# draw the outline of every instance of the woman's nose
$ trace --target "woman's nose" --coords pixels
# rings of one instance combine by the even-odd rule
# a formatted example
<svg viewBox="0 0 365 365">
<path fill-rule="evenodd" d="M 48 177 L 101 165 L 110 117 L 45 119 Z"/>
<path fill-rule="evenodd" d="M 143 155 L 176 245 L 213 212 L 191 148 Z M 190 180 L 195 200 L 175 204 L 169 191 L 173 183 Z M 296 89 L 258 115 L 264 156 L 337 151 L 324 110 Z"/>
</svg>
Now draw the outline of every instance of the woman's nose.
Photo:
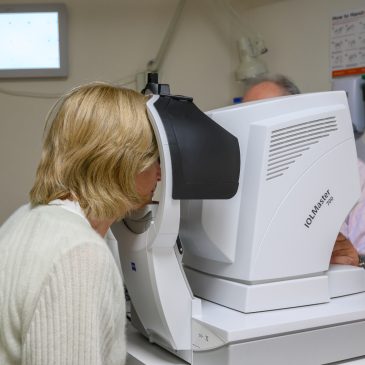
<svg viewBox="0 0 365 365">
<path fill-rule="evenodd" d="M 157 181 L 161 181 L 161 170 L 160 163 L 158 163 L 157 166 L 156 177 L 157 175 Z"/>
</svg>

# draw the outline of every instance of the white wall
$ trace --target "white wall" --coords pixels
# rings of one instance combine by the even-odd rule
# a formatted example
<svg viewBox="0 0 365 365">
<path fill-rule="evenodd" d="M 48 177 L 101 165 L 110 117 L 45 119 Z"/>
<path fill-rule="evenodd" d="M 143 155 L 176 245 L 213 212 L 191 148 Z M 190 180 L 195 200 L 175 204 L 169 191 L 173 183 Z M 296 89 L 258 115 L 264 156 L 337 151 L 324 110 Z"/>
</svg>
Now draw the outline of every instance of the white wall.
<svg viewBox="0 0 365 365">
<path fill-rule="evenodd" d="M 250 27 L 261 33 L 269 50 L 263 57 L 272 73 L 282 73 L 291 77 L 303 92 L 330 90 L 330 27 L 332 15 L 348 10 L 365 9 L 365 0 L 285 0 L 248 10 L 244 10 L 244 3 L 236 2 L 236 7 Z"/>
<path fill-rule="evenodd" d="M 45 93 L 62 93 L 79 84 L 95 80 L 117 81 L 144 69 L 148 61 L 156 55 L 164 35 L 178 2 L 170 0 L 65 0 L 69 15 L 69 36 L 70 74 L 66 80 L 0 81 L 0 88 Z M 183 12 L 182 17 L 162 68 L 160 81 L 170 83 L 173 93 L 193 96 L 197 105 L 204 110 L 229 104 L 233 97 L 240 94 L 241 86 L 233 81 L 233 68 L 237 66 L 238 58 L 232 54 L 229 17 L 210 0 L 188 0 Z M 45 115 L 55 100 L 25 98 L 0 94 L 0 225 L 9 214 L 21 204 L 27 201 L 27 196 L 32 184 L 40 154 L 41 140 Z M 9 3 L 9 0 L 0 0 L 0 3 Z"/>
<path fill-rule="evenodd" d="M 95 80 L 116 81 L 144 69 L 147 62 L 156 55 L 161 42 L 177 3 L 172 0 L 64 0 L 69 10 L 70 75 L 67 80 L 16 81 L 6 82 L 0 80 L 0 88 L 15 90 L 61 93 L 76 85 Z M 234 96 L 239 96 L 243 86 L 234 81 L 233 72 L 239 62 L 233 44 L 237 33 L 237 25 L 214 0 L 188 0 L 161 71 L 160 80 L 170 84 L 173 93 L 193 96 L 197 105 L 205 110 L 229 104 Z M 244 20 L 244 25 L 263 34 L 269 52 L 264 57 L 271 73 L 284 73 L 292 77 L 303 92 L 328 90 L 330 86 L 329 53 L 329 41 L 330 21 L 332 13 L 365 7 L 364 0 L 284 0 L 266 4 L 247 11 L 247 0 L 230 0 Z M 0 224 L 19 205 L 27 201 L 27 195 L 32 184 L 39 157 L 45 114 L 54 101 L 11 96 L 0 94 Z M 9 2 L 9 0 L 0 0 L 0 4 Z"/>
<path fill-rule="evenodd" d="M 269 50 L 263 57 L 267 64 L 271 73 L 282 73 L 290 76 L 303 92 L 327 91 L 331 89 L 330 54 L 330 28 L 332 15 L 338 14 L 352 10 L 365 10 L 365 0 L 285 0 L 248 10 L 244 9 L 247 4 L 236 2 L 236 7 L 241 14 L 247 25 L 261 33 Z M 365 161 L 365 134 L 356 140 L 358 156 Z"/>
</svg>

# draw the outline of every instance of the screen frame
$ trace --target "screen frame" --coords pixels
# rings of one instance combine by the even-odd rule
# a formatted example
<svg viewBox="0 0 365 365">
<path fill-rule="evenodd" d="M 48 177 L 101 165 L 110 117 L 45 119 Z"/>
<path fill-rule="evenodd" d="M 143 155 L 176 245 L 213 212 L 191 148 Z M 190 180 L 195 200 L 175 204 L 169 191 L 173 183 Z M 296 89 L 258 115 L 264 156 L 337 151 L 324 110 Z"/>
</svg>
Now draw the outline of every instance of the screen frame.
<svg viewBox="0 0 365 365">
<path fill-rule="evenodd" d="M 68 75 L 68 22 L 67 9 L 65 4 L 58 3 L 48 4 L 0 4 L 0 14 L 5 13 L 21 13 L 44 12 L 58 12 L 59 42 L 60 68 L 39 68 L 35 69 L 31 68 L 25 69 L 0 69 L 0 79 L 23 78 L 54 78 L 61 77 L 66 78 Z"/>
</svg>

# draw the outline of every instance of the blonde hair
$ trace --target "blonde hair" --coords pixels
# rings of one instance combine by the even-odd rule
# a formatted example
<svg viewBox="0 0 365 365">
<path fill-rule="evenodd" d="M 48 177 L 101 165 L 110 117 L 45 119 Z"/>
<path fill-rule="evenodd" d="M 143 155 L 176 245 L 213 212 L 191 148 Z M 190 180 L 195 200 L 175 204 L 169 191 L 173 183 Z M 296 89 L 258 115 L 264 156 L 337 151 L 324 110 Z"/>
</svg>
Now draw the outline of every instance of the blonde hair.
<svg viewBox="0 0 365 365">
<path fill-rule="evenodd" d="M 31 205 L 47 204 L 54 199 L 76 199 L 88 217 L 103 219 L 110 218 L 119 218 L 144 203 L 146 198 L 138 195 L 135 183 L 136 175 L 152 165 L 158 157 L 157 145 L 146 111 L 146 97 L 134 91 L 102 83 L 93 83 L 76 88 L 62 98 L 54 107 L 52 120 L 44 140 L 41 158 L 37 171 L 34 185 L 30 192 Z"/>
</svg>

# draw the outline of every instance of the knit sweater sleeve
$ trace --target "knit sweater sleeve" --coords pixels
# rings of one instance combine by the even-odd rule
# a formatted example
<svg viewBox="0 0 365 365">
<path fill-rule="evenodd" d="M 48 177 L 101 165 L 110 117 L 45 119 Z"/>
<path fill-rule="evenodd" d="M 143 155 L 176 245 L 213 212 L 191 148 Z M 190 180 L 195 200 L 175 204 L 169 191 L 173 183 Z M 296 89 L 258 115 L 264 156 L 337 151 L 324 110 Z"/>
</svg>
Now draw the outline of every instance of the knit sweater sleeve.
<svg viewBox="0 0 365 365">
<path fill-rule="evenodd" d="M 125 336 L 124 332 L 125 318 L 125 306 L 123 294 L 123 286 L 121 278 L 111 255 L 105 247 L 93 244 L 83 244 L 70 250 L 57 261 L 44 284 L 39 296 L 36 301 L 35 308 L 29 324 L 26 328 L 23 336 L 22 365 L 47 365 L 52 364 L 79 365 L 124 364 L 125 356 Z"/>
</svg>

